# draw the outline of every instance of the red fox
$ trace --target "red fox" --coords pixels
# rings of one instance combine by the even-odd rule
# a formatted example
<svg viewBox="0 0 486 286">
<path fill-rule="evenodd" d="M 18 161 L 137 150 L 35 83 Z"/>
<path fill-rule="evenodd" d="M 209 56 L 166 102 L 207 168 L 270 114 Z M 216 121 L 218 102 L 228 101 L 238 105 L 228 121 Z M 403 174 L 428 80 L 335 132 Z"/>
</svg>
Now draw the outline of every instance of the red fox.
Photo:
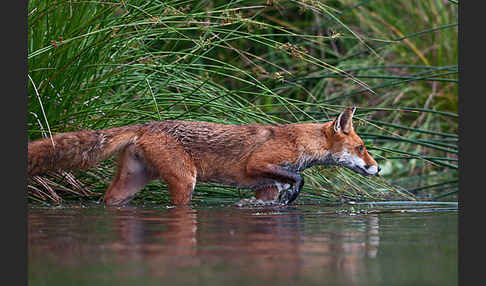
<svg viewBox="0 0 486 286">
<path fill-rule="evenodd" d="M 174 120 L 152 122 L 144 124 L 99 130 L 89 130 L 61 133 L 49 138 L 33 141 L 28 144 L 28 177 L 42 174 L 51 170 L 69 170 L 91 168 L 114 153 L 119 152 L 119 159 L 116 173 L 104 196 L 104 204 L 111 206 L 120 206 L 128 203 L 150 180 L 161 179 L 167 184 L 173 205 L 185 205 L 190 202 L 196 182 L 212 182 L 235 187 L 255 190 L 257 197 L 270 198 L 277 196 L 276 201 L 281 204 L 289 204 L 297 198 L 304 184 L 304 180 L 300 173 L 306 168 L 316 165 L 341 165 L 363 175 L 377 175 L 381 169 L 376 162 L 368 153 L 361 139 L 354 131 L 352 120 L 356 108 L 346 108 L 336 119 L 325 123 L 310 123 L 271 125 L 254 124 L 232 125 Z"/>
</svg>

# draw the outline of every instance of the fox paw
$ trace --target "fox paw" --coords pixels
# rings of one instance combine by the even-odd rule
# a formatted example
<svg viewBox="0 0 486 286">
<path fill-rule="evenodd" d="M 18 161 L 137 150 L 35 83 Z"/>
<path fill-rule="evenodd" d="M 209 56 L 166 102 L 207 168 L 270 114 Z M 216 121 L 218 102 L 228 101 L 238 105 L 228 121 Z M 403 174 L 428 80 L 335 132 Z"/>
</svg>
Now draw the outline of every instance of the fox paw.
<svg viewBox="0 0 486 286">
<path fill-rule="evenodd" d="M 296 188 L 293 186 L 289 184 L 277 184 L 278 190 L 279 188 L 279 193 L 276 199 L 277 203 L 285 205 L 289 204 L 295 200 L 298 196 L 300 192 L 300 189 Z"/>
</svg>

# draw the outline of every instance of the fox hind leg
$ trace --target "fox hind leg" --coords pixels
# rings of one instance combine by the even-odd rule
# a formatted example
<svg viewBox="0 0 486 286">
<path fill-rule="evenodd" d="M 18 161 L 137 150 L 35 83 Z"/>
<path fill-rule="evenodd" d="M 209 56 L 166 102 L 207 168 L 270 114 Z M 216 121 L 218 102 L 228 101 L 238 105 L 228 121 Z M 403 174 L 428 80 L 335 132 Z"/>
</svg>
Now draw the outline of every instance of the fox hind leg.
<svg viewBox="0 0 486 286">
<path fill-rule="evenodd" d="M 160 178 L 167 183 L 170 195 L 171 200 L 174 205 L 187 205 L 192 198 L 192 194 L 195 187 L 196 181 L 196 169 L 192 163 L 186 161 L 181 163 L 181 157 L 176 159 L 165 163 L 164 166 L 160 166 L 159 170 Z M 166 166 L 170 163 L 170 167 Z"/>
<path fill-rule="evenodd" d="M 148 161 L 156 176 L 163 180 L 167 184 L 173 205 L 188 205 L 192 197 L 192 193 L 195 187 L 196 181 L 197 170 L 190 156 L 176 140 L 168 135 L 161 138 L 161 134 L 155 134 L 151 136 L 147 135 L 140 139 L 140 144 Z"/>
<path fill-rule="evenodd" d="M 196 182 L 196 178 L 192 176 L 186 176 L 180 177 L 173 177 L 170 179 L 166 180 L 168 185 L 169 190 L 172 203 L 177 206 L 184 205 L 190 204 L 189 203 L 192 198 L 192 194 L 195 187 Z"/>
<path fill-rule="evenodd" d="M 112 206 L 116 206 L 123 205 L 129 202 L 135 195 L 139 191 L 150 181 L 151 177 L 143 158 L 138 154 L 135 145 L 131 144 L 120 152 L 117 171 L 109 187 L 105 193 L 104 200 L 105 204 Z"/>
</svg>

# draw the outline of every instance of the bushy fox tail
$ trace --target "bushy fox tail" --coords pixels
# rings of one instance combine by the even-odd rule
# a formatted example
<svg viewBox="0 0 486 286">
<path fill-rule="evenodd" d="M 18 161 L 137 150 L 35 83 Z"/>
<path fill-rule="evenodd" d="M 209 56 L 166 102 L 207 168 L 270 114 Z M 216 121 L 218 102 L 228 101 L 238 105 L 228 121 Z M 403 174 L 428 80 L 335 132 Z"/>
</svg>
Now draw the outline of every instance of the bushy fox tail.
<svg viewBox="0 0 486 286">
<path fill-rule="evenodd" d="M 70 170 L 90 168 L 107 158 L 115 152 L 136 141 L 137 137 L 137 129 L 133 127 L 124 127 L 101 130 L 88 130 L 73 132 L 61 133 L 51 137 L 34 141 L 28 143 L 28 177 L 40 175 L 48 171 L 61 170 Z"/>
</svg>

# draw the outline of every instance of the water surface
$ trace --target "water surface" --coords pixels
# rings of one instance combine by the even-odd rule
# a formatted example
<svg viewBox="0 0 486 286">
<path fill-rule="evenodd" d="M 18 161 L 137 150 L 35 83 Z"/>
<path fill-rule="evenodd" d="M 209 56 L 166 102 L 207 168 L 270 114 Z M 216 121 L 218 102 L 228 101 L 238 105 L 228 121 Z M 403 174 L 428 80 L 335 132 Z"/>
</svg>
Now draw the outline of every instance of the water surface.
<svg viewBox="0 0 486 286">
<path fill-rule="evenodd" d="M 211 206 L 171 208 L 165 206 L 109 208 L 97 205 L 56 208 L 30 207 L 28 211 L 28 285 L 138 285 L 458 285 L 458 208 L 443 206 L 410 207 L 405 205 L 385 208 L 375 205 L 343 206 L 301 205 L 285 207 L 238 208 L 234 206 Z"/>
</svg>

